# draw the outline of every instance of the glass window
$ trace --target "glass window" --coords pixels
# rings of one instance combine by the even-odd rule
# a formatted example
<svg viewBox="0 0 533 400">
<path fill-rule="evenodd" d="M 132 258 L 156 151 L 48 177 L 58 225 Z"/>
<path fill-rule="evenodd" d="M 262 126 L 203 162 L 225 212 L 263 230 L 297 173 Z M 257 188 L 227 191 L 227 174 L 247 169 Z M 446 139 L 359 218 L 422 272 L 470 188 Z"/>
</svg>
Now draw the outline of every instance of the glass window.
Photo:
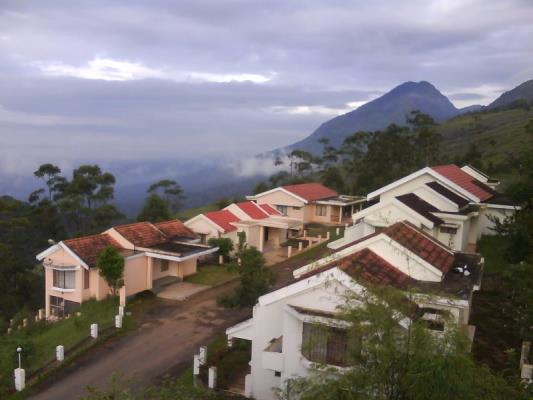
<svg viewBox="0 0 533 400">
<path fill-rule="evenodd" d="M 75 289 L 75 271 L 71 271 L 53 270 L 53 286 L 57 288 L 66 289 Z"/>
<path fill-rule="evenodd" d="M 440 227 L 440 231 L 441 233 L 452 234 L 456 234 L 457 232 L 457 227 L 443 226 Z"/>
<path fill-rule="evenodd" d="M 315 210 L 316 216 L 326 216 L 327 214 L 327 206 L 323 205 L 316 205 Z"/>
<path fill-rule="evenodd" d="M 347 334 L 346 330 L 318 324 L 307 323 L 303 323 L 302 353 L 309 361 L 332 365 L 343 366 L 347 365 Z"/>
<path fill-rule="evenodd" d="M 164 272 L 169 270 L 169 260 L 160 259 L 160 271 L 163 272 Z"/>
<path fill-rule="evenodd" d="M 276 205 L 276 208 L 281 214 L 286 216 L 287 214 L 288 207 L 283 205 Z"/>
</svg>

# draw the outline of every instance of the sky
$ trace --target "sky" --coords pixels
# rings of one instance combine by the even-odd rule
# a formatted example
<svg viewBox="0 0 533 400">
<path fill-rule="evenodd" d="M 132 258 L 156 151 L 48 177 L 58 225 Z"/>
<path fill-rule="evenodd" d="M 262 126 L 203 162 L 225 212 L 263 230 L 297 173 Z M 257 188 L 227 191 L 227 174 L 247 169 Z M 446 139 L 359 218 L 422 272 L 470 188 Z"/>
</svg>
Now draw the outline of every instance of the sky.
<svg viewBox="0 0 533 400">
<path fill-rule="evenodd" d="M 83 162 L 136 163 L 177 160 L 185 164 L 202 160 L 228 160 L 265 151 L 295 142 L 311 133 L 319 124 L 375 98 L 403 82 L 427 80 L 448 96 L 457 107 L 489 103 L 503 92 L 533 77 L 533 0 L 381 0 L 369 1 L 305 0 L 240 0 L 122 1 L 0 0 L 0 187 L 30 174 L 41 162 L 53 162 L 68 169 Z"/>
</svg>

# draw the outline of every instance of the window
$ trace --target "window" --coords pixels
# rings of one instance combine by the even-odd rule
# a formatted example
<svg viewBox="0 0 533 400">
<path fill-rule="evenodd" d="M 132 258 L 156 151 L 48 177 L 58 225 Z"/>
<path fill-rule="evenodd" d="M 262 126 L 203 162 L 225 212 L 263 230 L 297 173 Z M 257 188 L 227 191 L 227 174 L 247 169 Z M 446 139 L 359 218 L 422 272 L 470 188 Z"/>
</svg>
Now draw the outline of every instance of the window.
<svg viewBox="0 0 533 400">
<path fill-rule="evenodd" d="M 281 372 L 279 371 L 275 371 L 274 374 L 275 377 L 281 377 Z"/>
<path fill-rule="evenodd" d="M 64 289 L 75 289 L 75 271 L 53 270 L 53 286 L 57 288 Z"/>
<path fill-rule="evenodd" d="M 90 287 L 90 271 L 88 269 L 84 269 L 84 289 L 89 289 Z"/>
<path fill-rule="evenodd" d="M 286 216 L 287 215 L 288 207 L 284 205 L 276 205 L 276 208 L 281 214 Z"/>
<path fill-rule="evenodd" d="M 163 272 L 168 271 L 169 269 L 169 260 L 162 260 L 164 259 L 160 260 L 160 271 Z"/>
<path fill-rule="evenodd" d="M 348 343 L 346 330 L 313 323 L 303 323 L 302 353 L 309 361 L 339 366 L 347 366 L 347 351 Z"/>
<path fill-rule="evenodd" d="M 444 331 L 445 327 L 444 320 L 444 316 L 448 313 L 444 310 L 438 309 L 430 307 L 423 307 L 419 309 L 420 314 L 421 312 L 420 322 L 427 328 L 431 330 L 440 331 Z"/>
<path fill-rule="evenodd" d="M 327 214 L 327 206 L 323 205 L 316 205 L 315 210 L 316 217 L 317 216 L 326 216 Z"/>
<path fill-rule="evenodd" d="M 453 235 L 457 233 L 457 227 L 445 226 L 441 226 L 440 228 L 440 232 L 443 233 L 449 234 Z"/>
</svg>

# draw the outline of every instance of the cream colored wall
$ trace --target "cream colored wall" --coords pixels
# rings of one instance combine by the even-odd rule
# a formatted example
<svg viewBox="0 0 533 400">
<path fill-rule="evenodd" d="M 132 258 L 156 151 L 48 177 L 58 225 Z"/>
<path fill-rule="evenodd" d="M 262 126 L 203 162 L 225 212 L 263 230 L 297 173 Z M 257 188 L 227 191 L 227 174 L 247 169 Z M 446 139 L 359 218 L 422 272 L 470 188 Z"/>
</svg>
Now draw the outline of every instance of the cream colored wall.
<svg viewBox="0 0 533 400">
<path fill-rule="evenodd" d="M 110 289 L 105 279 L 100 276 L 98 268 L 91 268 L 90 273 L 90 288 L 89 292 L 90 292 L 89 298 L 94 298 L 100 300 L 106 297 L 110 293 Z M 83 299 L 86 300 L 88 299 Z"/>
<path fill-rule="evenodd" d="M 178 264 L 178 275 L 181 279 L 185 277 L 196 273 L 197 269 L 197 258 L 191 258 L 193 259 L 186 260 Z"/>
<path fill-rule="evenodd" d="M 206 221 L 204 216 L 204 218 L 199 218 L 193 221 L 188 221 L 184 224 L 195 233 L 202 234 L 206 235 L 206 239 L 215 238 L 219 238 L 219 232 L 213 225 Z"/>
<path fill-rule="evenodd" d="M 425 185 L 415 189 L 413 193 L 420 197 L 422 199 L 431 204 L 440 210 L 444 211 L 457 212 L 459 209 L 457 205 L 445 199 L 441 196 L 437 194 L 426 186 Z"/>
<path fill-rule="evenodd" d="M 130 296 L 148 289 L 147 279 L 148 257 L 143 256 L 139 256 L 125 261 L 124 278 L 124 282 L 126 289 L 126 296 Z"/>
<path fill-rule="evenodd" d="M 257 203 L 259 204 L 282 205 L 297 207 L 303 207 L 305 203 L 290 195 L 280 190 L 275 191 L 257 198 Z"/>
<path fill-rule="evenodd" d="M 316 215 L 317 204 L 310 204 L 305 207 L 305 223 L 312 222 L 321 223 L 325 223 L 338 222 L 339 216 L 339 207 L 337 206 L 326 205 L 326 216 L 320 216 Z M 336 217 L 334 221 L 332 221 L 333 208 L 335 208 L 336 213 Z"/>
</svg>

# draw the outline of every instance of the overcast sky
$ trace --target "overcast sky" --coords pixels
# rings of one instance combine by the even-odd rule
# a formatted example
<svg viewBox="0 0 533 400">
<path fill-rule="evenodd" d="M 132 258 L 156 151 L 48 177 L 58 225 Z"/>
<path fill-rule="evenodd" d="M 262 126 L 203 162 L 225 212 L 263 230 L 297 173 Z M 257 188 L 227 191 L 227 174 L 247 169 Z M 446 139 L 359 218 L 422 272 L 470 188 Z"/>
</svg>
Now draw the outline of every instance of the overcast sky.
<svg viewBox="0 0 533 400">
<path fill-rule="evenodd" d="M 438 0 L 400 1 L 270 0 L 110 1 L 40 1 L 0 0 L 0 176 L 27 174 L 40 162 L 51 161 L 67 167 L 82 162 L 161 160 L 242 156 L 289 144 L 310 134 L 320 123 L 376 97 L 404 81 L 429 80 L 458 106 L 488 103 L 505 90 L 533 77 L 533 0 Z"/>
</svg>

